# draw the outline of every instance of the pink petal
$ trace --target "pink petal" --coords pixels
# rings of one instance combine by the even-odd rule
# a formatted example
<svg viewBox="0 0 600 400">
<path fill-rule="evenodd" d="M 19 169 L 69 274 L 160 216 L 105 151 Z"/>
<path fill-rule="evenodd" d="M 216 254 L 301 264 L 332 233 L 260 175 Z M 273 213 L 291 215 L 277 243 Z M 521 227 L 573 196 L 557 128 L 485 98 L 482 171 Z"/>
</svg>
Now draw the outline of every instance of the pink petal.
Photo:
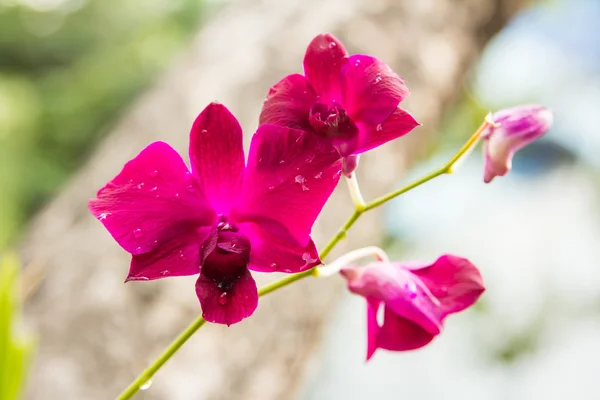
<svg viewBox="0 0 600 400">
<path fill-rule="evenodd" d="M 242 189 L 238 195 L 239 201 L 232 212 L 232 218 L 238 222 L 254 222 L 259 223 L 263 220 L 273 220 L 282 225 L 299 244 L 306 245 L 313 223 L 337 184 L 341 173 L 341 161 L 337 152 L 328 141 L 311 133 L 272 125 L 262 125 L 253 137 Z"/>
<path fill-rule="evenodd" d="M 360 132 L 358 148 L 355 152 L 355 154 L 361 153 L 377 147 L 383 144 L 400 137 L 410 132 L 416 127 L 420 125 L 407 111 L 398 106 L 393 112 L 383 123 L 374 125 L 363 123 L 359 123 L 359 128 Z"/>
<path fill-rule="evenodd" d="M 237 120 L 225 106 L 215 103 L 211 103 L 200 114 L 194 122 L 191 131 L 189 152 L 193 175 L 197 178 L 201 190 L 218 214 L 226 214 L 239 193 L 241 187 L 244 167 L 243 137 L 241 128 Z"/>
<path fill-rule="evenodd" d="M 384 314 L 384 322 L 377 335 L 377 347 L 388 350 L 397 351 L 402 351 L 413 350 L 425 346 L 434 339 L 435 335 L 424 329 L 418 324 L 395 313 L 386 306 Z"/>
<path fill-rule="evenodd" d="M 167 242 L 162 244 L 156 249 L 148 253 L 133 256 L 130 267 L 129 273 L 126 281 L 137 280 L 151 280 L 169 277 L 194 275 L 200 273 L 200 246 L 212 229 L 211 227 L 206 227 L 174 238 Z"/>
<path fill-rule="evenodd" d="M 443 309 L 443 316 L 461 311 L 467 308 L 475 303 L 485 289 L 483 280 L 477 268 L 467 259 L 451 255 L 443 255 L 432 264 L 421 267 L 411 267 L 412 273 L 419 278 L 440 303 L 440 308 Z"/>
<path fill-rule="evenodd" d="M 225 291 L 219 288 L 217 282 L 201 273 L 196 283 L 196 292 L 202 308 L 203 316 L 208 322 L 231 325 L 240 321 L 252 315 L 258 304 L 258 296 L 256 284 L 250 272 L 246 269 L 231 288 Z"/>
<path fill-rule="evenodd" d="M 367 298 L 367 353 L 366 360 L 368 361 L 374 354 L 378 347 L 378 337 L 380 328 L 378 324 L 377 318 L 377 314 L 381 305 L 381 301 L 375 298 Z"/>
<path fill-rule="evenodd" d="M 322 34 L 315 37 L 310 43 L 305 54 L 304 65 L 305 75 L 316 92 L 321 98 L 323 102 L 340 101 L 340 70 L 342 66 L 346 61 L 348 54 L 342 43 L 330 34 Z"/>
<path fill-rule="evenodd" d="M 146 147 L 137 157 L 127 163 L 117 176 L 98 192 L 97 197 L 89 201 L 89 209 L 96 218 L 101 221 L 112 236 L 125 250 L 132 254 L 140 254 L 149 252 L 175 237 L 185 234 L 199 226 L 211 225 L 215 216 L 210 206 L 197 189 L 196 183 L 178 153 L 164 142 L 155 142 Z"/>
<path fill-rule="evenodd" d="M 294 273 L 304 271 L 320 264 L 320 259 L 314 243 L 309 237 L 307 245 L 301 245 L 294 241 L 288 232 L 276 222 L 265 220 L 258 223 L 248 223 L 240 224 L 240 232 L 250 239 L 251 245 L 250 260 L 249 269 L 262 272 L 277 272 Z"/>
<path fill-rule="evenodd" d="M 341 77 L 342 103 L 354 121 L 375 125 L 383 123 L 385 119 L 389 117 L 403 99 L 410 93 L 403 80 L 386 65 L 377 59 L 369 56 L 361 55 L 352 55 L 341 69 Z"/>
<path fill-rule="evenodd" d="M 268 124 L 273 124 L 298 129 L 310 131 L 312 130 L 309 120 L 309 113 L 311 106 L 317 101 L 317 96 L 305 77 L 299 74 L 294 74 L 284 78 L 270 89 L 263 106 L 259 120 L 259 125 Z"/>
</svg>

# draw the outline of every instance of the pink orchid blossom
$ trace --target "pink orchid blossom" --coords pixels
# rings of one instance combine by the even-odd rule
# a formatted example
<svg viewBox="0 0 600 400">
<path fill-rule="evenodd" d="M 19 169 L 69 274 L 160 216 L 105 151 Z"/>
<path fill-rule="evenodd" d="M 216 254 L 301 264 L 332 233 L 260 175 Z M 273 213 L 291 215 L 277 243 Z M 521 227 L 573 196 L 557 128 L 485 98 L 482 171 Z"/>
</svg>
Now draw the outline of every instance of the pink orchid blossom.
<svg viewBox="0 0 600 400">
<path fill-rule="evenodd" d="M 432 264 L 422 263 L 394 263 L 379 261 L 364 267 L 351 266 L 341 269 L 341 275 L 346 278 L 349 290 L 366 298 L 368 307 L 367 318 L 368 334 L 367 361 L 371 358 L 378 348 L 396 351 L 412 350 L 425 346 L 436 336 L 442 332 L 444 320 L 450 314 L 464 310 L 475 303 L 484 290 L 482 278 L 476 267 L 466 259 L 450 255 L 443 255 Z M 383 323 L 378 322 L 378 313 L 383 302 Z"/>
<path fill-rule="evenodd" d="M 247 164 L 244 159 L 242 130 L 237 120 L 223 105 L 212 103 L 198 116 L 191 129 L 189 152 L 191 171 L 173 148 L 162 142 L 151 143 L 89 202 L 90 210 L 124 249 L 133 255 L 127 280 L 151 280 L 167 277 L 200 274 L 196 284 L 196 291 L 206 321 L 231 325 L 251 315 L 257 306 L 258 296 L 255 282 L 249 270 L 268 272 L 298 272 L 317 266 L 320 261 L 315 245 L 309 235 L 315 219 L 338 182 L 341 171 L 341 161 L 333 148 L 318 143 L 313 134 L 272 125 L 261 126 L 253 137 Z"/>
<path fill-rule="evenodd" d="M 284 78 L 270 89 L 264 104 L 260 118 L 260 124 L 269 123 L 313 132 L 320 137 L 325 138 L 337 149 L 341 157 L 352 157 L 406 134 L 420 124 L 408 112 L 397 106 L 410 93 L 403 80 L 386 65 L 376 58 L 364 55 L 349 55 L 340 41 L 330 34 L 321 34 L 314 38 L 308 46 L 304 59 L 304 75 L 294 74 Z M 347 165 L 354 168 L 356 163 L 351 160 Z"/>
<path fill-rule="evenodd" d="M 514 153 L 529 144 L 543 136 L 551 127 L 553 120 L 553 114 L 551 110 L 545 107 L 537 105 L 527 105 L 502 110 L 495 113 L 492 118 L 498 127 L 490 126 L 483 135 L 485 163 L 484 182 L 489 183 L 497 176 L 504 176 L 511 168 Z"/>
</svg>

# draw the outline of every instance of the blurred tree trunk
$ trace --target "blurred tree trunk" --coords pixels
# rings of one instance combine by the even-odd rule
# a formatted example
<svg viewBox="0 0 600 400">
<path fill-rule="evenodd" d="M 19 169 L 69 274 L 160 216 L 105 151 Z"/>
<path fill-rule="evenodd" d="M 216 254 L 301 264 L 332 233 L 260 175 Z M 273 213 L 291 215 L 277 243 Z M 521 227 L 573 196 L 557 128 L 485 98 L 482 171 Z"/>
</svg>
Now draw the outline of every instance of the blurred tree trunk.
<svg viewBox="0 0 600 400">
<path fill-rule="evenodd" d="M 27 303 L 28 318 L 40 334 L 40 345 L 28 393 L 30 399 L 106 399 L 115 397 L 200 311 L 194 290 L 194 278 L 174 278 L 157 282 L 122 284 L 128 268 L 128 257 L 87 210 L 87 200 L 130 159 L 152 140 L 165 140 L 186 154 L 189 128 L 196 114 L 211 101 L 217 100 L 228 106 L 244 125 L 247 140 L 255 128 L 260 108 L 270 85 L 289 73 L 300 72 L 304 49 L 314 35 L 327 30 L 339 36 L 351 52 L 363 52 L 379 57 L 406 79 L 413 95 L 403 104 L 425 125 L 404 138 L 363 157 L 359 175 L 365 196 L 369 199 L 390 190 L 409 164 L 426 146 L 428 137 L 455 94 L 460 91 L 469 68 L 491 36 L 500 29 L 523 2 L 519 0 L 298 0 L 292 1 L 237 0 L 203 27 L 187 53 L 121 120 L 85 166 L 33 222 L 22 244 L 22 254 L 32 270 L 43 271 L 44 279 Z M 152 388 L 143 395 L 150 399 L 294 399 L 342 286 L 339 279 L 308 280 L 262 299 L 254 317 L 232 327 L 206 325 L 157 375 Z M 322 245 L 352 211 L 344 186 L 340 185 L 314 229 L 316 241 Z M 378 243 L 382 236 L 378 211 L 364 216 L 339 250 Z M 259 284 L 276 278 L 259 276 Z"/>
</svg>

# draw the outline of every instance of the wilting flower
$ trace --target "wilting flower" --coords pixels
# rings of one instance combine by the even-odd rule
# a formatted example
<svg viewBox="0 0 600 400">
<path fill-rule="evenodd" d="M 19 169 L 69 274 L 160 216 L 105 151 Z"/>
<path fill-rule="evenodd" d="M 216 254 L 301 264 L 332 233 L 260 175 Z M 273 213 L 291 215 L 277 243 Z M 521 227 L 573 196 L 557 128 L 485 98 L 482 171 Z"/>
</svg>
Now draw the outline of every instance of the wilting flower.
<svg viewBox="0 0 600 400">
<path fill-rule="evenodd" d="M 485 163 L 484 182 L 489 183 L 497 176 L 504 176 L 511 168 L 513 154 L 522 148 L 543 136 L 551 127 L 553 120 L 553 114 L 551 110 L 545 107 L 537 105 L 527 105 L 502 110 L 495 113 L 492 118 L 498 126 L 490 126 L 482 136 L 485 141 L 484 146 Z"/>
<path fill-rule="evenodd" d="M 196 290 L 206 321 L 233 324 L 252 314 L 257 305 L 257 288 L 249 270 L 269 272 L 300 272 L 320 263 L 316 248 L 309 235 L 314 221 L 339 180 L 341 164 L 334 149 L 321 145 L 311 133 L 270 125 L 263 125 L 253 137 L 247 164 L 245 166 L 241 127 L 234 116 L 222 105 L 212 103 L 196 119 L 191 130 L 189 151 L 191 172 L 176 151 L 163 142 L 155 142 L 126 164 L 122 172 L 106 185 L 89 204 L 90 210 L 104 225 L 117 242 L 133 256 L 127 280 L 150 280 L 173 276 L 200 274 L 196 284 Z"/>
<path fill-rule="evenodd" d="M 343 158 L 361 153 L 406 134 L 419 125 L 409 113 L 397 106 L 410 93 L 403 80 L 386 65 L 376 58 L 364 55 L 355 55 L 349 56 L 342 43 L 330 34 L 321 34 L 314 38 L 308 46 L 304 59 L 304 75 L 296 74 L 287 76 L 271 88 L 264 104 L 260 119 L 261 124 L 270 123 L 310 131 L 321 137 L 328 139 Z"/>
<path fill-rule="evenodd" d="M 449 314 L 461 311 L 472 305 L 484 291 L 483 281 L 476 267 L 466 259 L 450 255 L 444 255 L 431 264 L 421 263 L 392 263 L 380 261 L 364 267 L 349 266 L 342 269 L 341 274 L 347 279 L 349 291 L 366 298 L 368 307 L 367 318 L 368 333 L 367 360 L 371 358 L 375 351 L 379 348 L 396 351 L 402 351 L 416 349 L 426 345 L 442 331 L 444 320 Z M 378 313 L 382 302 L 384 306 L 382 323 L 378 322 Z"/>
</svg>

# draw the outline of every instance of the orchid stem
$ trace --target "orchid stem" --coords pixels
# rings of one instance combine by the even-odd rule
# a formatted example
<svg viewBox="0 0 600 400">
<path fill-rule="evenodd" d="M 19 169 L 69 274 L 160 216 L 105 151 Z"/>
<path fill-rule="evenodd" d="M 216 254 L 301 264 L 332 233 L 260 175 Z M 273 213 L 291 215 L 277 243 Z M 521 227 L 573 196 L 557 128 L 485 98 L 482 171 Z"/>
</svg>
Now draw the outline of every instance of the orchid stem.
<svg viewBox="0 0 600 400">
<path fill-rule="evenodd" d="M 341 240 L 345 238 L 349 230 L 362 214 L 379 206 L 443 174 L 450 174 L 457 163 L 462 160 L 475 145 L 488 127 L 495 125 L 488 114 L 484 122 L 454 156 L 442 167 L 400 189 L 365 204 L 359 189 L 355 172 L 348 180 L 351 195 L 356 209 L 336 234 L 323 249 L 319 255 L 321 259 L 325 259 Z M 178 336 L 156 360 L 146 369 L 118 396 L 116 400 L 125 400 L 130 399 L 146 384 L 151 380 L 153 376 L 183 345 L 192 335 L 206 323 L 205 319 L 199 316 Z M 306 271 L 288 276 L 284 278 L 266 285 L 258 290 L 259 298 L 309 276 L 318 275 L 315 267 Z"/>
</svg>

